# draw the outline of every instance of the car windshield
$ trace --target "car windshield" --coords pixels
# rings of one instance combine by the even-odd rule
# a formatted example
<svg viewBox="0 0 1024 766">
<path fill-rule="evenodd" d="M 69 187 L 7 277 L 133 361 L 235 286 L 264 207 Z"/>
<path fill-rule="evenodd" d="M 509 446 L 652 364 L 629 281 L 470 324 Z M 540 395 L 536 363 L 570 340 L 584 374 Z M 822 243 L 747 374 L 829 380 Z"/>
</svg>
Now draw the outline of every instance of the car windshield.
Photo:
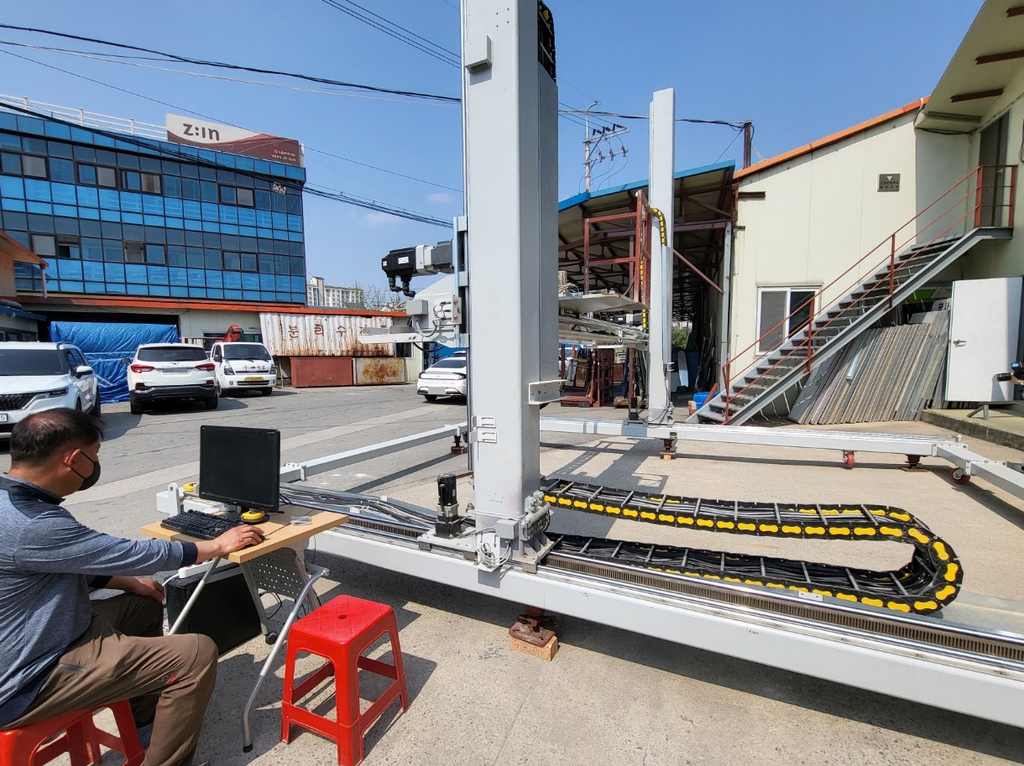
<svg viewBox="0 0 1024 766">
<path fill-rule="evenodd" d="M 0 376 L 28 376 L 59 375 L 67 372 L 64 361 L 64 355 L 55 349 L 0 349 Z"/>
<path fill-rule="evenodd" d="M 192 347 L 170 346 L 156 346 L 158 347 L 139 348 L 137 355 L 137 360 L 147 362 L 188 362 L 203 361 L 207 359 L 207 355 L 204 349 L 198 346 Z"/>
<path fill-rule="evenodd" d="M 466 367 L 466 358 L 449 358 L 441 360 L 433 365 L 432 365 L 431 369 L 462 369 Z"/>
<path fill-rule="evenodd" d="M 227 359 L 238 359 L 272 361 L 272 358 L 268 351 L 262 344 L 256 343 L 242 343 L 240 344 L 228 344 L 224 346 L 224 357 Z"/>
</svg>

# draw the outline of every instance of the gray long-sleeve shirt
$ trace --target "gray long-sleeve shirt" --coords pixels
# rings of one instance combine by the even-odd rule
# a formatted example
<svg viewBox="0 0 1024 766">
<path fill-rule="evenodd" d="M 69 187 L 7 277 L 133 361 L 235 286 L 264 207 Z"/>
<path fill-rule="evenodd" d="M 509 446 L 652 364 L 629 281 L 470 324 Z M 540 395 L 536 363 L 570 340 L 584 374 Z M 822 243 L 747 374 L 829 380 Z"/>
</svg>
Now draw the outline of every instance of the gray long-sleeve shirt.
<svg viewBox="0 0 1024 766">
<path fill-rule="evenodd" d="M 62 654 L 89 628 L 92 618 L 89 589 L 104 586 L 112 575 L 145 575 L 196 563 L 197 551 L 195 544 L 155 540 L 134 541 L 101 534 L 81 524 L 60 505 L 64 500 L 35 485 L 6 475 L 0 475 L 0 729 L 10 724 L 24 713 Z"/>
</svg>

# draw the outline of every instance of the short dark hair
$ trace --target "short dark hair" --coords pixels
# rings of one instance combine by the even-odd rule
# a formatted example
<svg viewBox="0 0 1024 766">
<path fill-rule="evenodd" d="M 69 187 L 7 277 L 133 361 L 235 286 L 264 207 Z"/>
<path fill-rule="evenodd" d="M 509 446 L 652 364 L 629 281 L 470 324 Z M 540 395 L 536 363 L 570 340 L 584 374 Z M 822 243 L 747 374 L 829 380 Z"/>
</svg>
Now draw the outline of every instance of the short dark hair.
<svg viewBox="0 0 1024 766">
<path fill-rule="evenodd" d="M 26 463 L 37 464 L 45 461 L 66 447 L 72 446 L 76 448 L 97 443 L 103 438 L 104 429 L 101 421 L 83 412 L 68 408 L 57 408 L 32 414 L 16 424 L 12 431 L 10 442 L 10 453 L 12 464 Z"/>
</svg>

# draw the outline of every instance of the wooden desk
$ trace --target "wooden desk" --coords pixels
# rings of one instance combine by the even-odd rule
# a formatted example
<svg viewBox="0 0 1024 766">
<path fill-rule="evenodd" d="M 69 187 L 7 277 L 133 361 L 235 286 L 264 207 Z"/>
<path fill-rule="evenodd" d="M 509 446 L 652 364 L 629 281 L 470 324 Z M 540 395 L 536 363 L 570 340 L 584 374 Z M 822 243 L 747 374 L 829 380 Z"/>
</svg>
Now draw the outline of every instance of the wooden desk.
<svg viewBox="0 0 1024 766">
<path fill-rule="evenodd" d="M 260 543 L 227 555 L 226 559 L 237 564 L 243 564 L 271 551 L 291 546 L 298 542 L 308 539 L 318 533 L 341 525 L 348 521 L 348 516 L 328 511 L 318 511 L 296 506 L 285 505 L 280 507 L 283 513 L 268 513 L 268 520 L 256 525 L 264 534 L 264 540 Z M 194 538 L 164 527 L 158 521 L 141 527 L 141 533 L 152 538 L 176 541 L 198 542 Z M 291 517 L 306 515 L 311 518 L 311 523 L 304 525 L 291 525 Z"/>
<path fill-rule="evenodd" d="M 280 508 L 283 513 L 270 513 L 267 520 L 257 525 L 265 534 L 262 543 L 229 554 L 225 558 L 241 567 L 258 612 L 264 633 L 270 639 L 270 629 L 258 592 L 262 590 L 293 599 L 293 605 L 251 692 L 242 713 L 243 751 L 248 753 L 252 748 L 252 738 L 250 726 L 250 713 L 257 695 L 286 636 L 297 616 L 302 603 L 308 599 L 308 607 L 313 610 L 318 604 L 311 586 L 328 571 L 321 567 L 306 567 L 302 558 L 291 546 L 308 539 L 318 533 L 346 523 L 348 515 L 287 505 Z M 207 579 L 222 559 L 218 556 L 212 562 L 193 592 L 170 630 L 172 634 L 178 630 L 206 584 Z M 196 539 L 162 526 L 158 521 L 141 527 L 142 534 L 152 538 L 176 541 L 196 541 Z M 309 515 L 311 524 L 291 525 L 291 517 L 297 515 Z M 260 570 L 267 567 L 273 571 L 269 576 L 261 577 Z M 280 550 L 281 554 L 267 555 Z M 286 566 L 290 576 L 282 569 Z"/>
</svg>

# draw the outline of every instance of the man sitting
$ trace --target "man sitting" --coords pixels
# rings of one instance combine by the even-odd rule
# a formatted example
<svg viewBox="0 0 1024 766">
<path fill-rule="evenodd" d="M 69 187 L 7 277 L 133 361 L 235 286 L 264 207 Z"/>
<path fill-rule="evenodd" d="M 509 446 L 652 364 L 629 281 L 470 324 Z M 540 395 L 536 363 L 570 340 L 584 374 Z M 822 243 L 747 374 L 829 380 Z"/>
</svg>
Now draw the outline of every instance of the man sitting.
<svg viewBox="0 0 1024 766">
<path fill-rule="evenodd" d="M 101 422 L 73 409 L 54 409 L 28 416 L 14 427 L 10 441 L 11 469 L 0 477 L 0 729 L 16 728 L 72 711 L 130 699 L 137 723 L 153 722 L 145 766 L 187 766 L 192 763 L 204 715 L 216 680 L 217 648 L 205 635 L 162 635 L 162 586 L 153 580 L 135 577 L 206 561 L 258 542 L 263 535 L 254 527 L 241 525 L 208 542 L 133 541 L 102 534 L 80 524 L 61 504 L 66 496 L 93 486 L 100 477 L 99 449 L 103 433 Z M 109 600 L 90 601 L 89 590 L 108 587 L 126 592 Z"/>
</svg>

